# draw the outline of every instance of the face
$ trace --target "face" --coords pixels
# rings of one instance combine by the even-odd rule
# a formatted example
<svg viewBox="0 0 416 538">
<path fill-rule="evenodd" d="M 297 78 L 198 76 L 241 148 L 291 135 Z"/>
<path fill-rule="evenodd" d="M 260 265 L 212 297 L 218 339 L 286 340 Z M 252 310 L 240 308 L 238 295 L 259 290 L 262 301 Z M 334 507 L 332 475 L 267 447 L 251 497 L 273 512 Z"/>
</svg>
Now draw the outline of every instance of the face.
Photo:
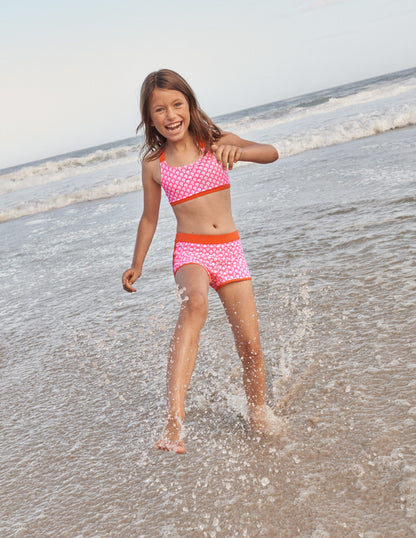
<svg viewBox="0 0 416 538">
<path fill-rule="evenodd" d="M 160 134 L 168 140 L 175 142 L 181 140 L 184 136 L 188 134 L 188 129 L 190 122 L 190 115 L 189 106 L 186 97 L 181 92 L 174 90 L 168 90 L 157 88 L 153 92 L 149 105 L 150 111 L 151 125 L 155 127 Z"/>
</svg>

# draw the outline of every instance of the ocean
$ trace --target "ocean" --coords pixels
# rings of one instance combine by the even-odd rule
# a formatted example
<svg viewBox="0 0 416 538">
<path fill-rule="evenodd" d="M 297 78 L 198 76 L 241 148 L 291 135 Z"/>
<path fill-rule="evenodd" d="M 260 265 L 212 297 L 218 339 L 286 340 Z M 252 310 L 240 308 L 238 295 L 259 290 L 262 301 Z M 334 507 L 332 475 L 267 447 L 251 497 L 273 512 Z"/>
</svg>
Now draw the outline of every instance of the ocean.
<svg viewBox="0 0 416 538">
<path fill-rule="evenodd" d="M 139 156 L 141 136 L 0 171 L 0 395 L 0 536 L 5 537 L 315 537 L 415 537 L 416 533 L 416 74 L 415 68 L 215 117 L 218 126 L 248 139 L 275 144 L 281 159 L 269 165 L 240 164 L 230 173 L 233 210 L 253 279 L 267 370 L 267 400 L 286 425 L 285 436 L 273 441 L 248 431 L 241 368 L 230 330 L 217 295 L 210 290 L 210 314 L 201 335 L 199 354 L 187 399 L 186 454 L 177 455 L 153 449 L 163 426 L 167 349 L 179 309 L 171 267 L 176 222 L 168 202 L 163 198 L 158 227 L 134 295 L 122 291 L 121 274 L 130 264 L 142 202 Z"/>
</svg>

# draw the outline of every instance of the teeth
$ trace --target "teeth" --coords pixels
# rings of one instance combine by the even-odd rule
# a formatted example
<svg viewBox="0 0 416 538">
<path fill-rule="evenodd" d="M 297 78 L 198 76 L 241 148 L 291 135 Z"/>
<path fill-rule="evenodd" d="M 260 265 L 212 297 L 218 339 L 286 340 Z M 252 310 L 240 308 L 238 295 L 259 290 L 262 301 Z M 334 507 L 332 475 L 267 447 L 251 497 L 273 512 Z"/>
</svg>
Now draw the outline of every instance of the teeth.
<svg viewBox="0 0 416 538">
<path fill-rule="evenodd" d="M 168 130 L 174 130 L 180 127 L 181 123 L 182 122 L 178 122 L 178 123 L 168 126 L 167 127 Z"/>
</svg>

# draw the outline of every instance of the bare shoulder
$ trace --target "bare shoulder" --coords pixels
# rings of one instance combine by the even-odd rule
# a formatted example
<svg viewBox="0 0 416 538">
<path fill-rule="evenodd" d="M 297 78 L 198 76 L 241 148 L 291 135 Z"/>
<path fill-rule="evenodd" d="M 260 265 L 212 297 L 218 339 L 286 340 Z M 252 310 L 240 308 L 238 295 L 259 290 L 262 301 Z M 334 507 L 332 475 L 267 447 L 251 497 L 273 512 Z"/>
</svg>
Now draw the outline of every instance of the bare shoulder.
<svg viewBox="0 0 416 538">
<path fill-rule="evenodd" d="M 151 158 L 151 155 L 142 160 L 142 177 L 143 181 L 147 181 L 152 180 L 160 185 L 160 162 L 158 158 Z"/>
</svg>

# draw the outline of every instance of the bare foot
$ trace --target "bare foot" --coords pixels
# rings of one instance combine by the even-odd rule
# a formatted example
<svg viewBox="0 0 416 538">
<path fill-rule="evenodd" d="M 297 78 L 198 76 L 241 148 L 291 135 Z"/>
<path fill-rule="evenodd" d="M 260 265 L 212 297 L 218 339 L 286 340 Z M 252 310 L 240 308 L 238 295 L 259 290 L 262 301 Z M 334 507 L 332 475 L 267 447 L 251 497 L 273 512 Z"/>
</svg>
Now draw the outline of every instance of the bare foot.
<svg viewBox="0 0 416 538">
<path fill-rule="evenodd" d="M 283 420 L 275 415 L 270 407 L 266 405 L 261 406 L 249 406 L 249 422 L 250 426 L 254 432 L 274 437 L 280 436 L 284 433 L 285 425 Z"/>
<path fill-rule="evenodd" d="M 182 421 L 176 416 L 169 416 L 164 430 L 161 438 L 155 445 L 156 448 L 162 450 L 175 452 L 181 454 L 185 452 L 185 448 L 184 443 L 182 437 Z"/>
</svg>

